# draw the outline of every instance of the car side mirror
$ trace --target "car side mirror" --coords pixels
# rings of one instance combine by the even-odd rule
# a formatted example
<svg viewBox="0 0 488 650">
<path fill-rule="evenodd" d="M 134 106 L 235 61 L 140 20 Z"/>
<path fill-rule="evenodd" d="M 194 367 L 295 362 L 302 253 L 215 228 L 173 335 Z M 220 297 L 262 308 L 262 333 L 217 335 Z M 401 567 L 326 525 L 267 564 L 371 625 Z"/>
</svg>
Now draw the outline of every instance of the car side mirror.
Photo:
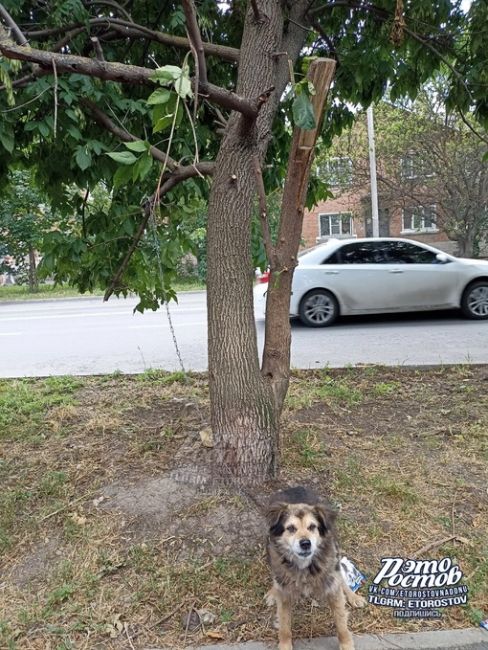
<svg viewBox="0 0 488 650">
<path fill-rule="evenodd" d="M 444 253 L 438 253 L 436 256 L 437 261 L 444 264 L 449 262 L 450 260 L 448 256 Z"/>
</svg>

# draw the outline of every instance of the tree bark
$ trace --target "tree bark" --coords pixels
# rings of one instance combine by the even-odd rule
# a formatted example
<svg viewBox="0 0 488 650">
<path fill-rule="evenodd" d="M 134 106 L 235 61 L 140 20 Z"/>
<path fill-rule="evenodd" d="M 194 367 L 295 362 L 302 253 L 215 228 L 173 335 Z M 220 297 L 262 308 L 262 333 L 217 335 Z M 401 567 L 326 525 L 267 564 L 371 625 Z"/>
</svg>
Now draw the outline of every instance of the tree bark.
<svg viewBox="0 0 488 650">
<path fill-rule="evenodd" d="M 216 467 L 226 478 L 241 483 L 259 483 L 275 475 L 277 465 L 278 443 L 278 422 L 271 385 L 260 373 L 254 316 L 252 288 L 254 275 L 251 254 L 251 222 L 255 185 L 253 160 L 256 156 L 263 161 L 270 138 L 272 122 L 278 102 L 288 80 L 286 58 L 275 55 L 286 49 L 293 64 L 307 34 L 303 29 L 292 38 L 289 33 L 283 39 L 284 21 L 281 3 L 271 0 L 261 0 L 259 4 L 263 21 L 255 21 L 252 9 L 248 9 L 241 47 L 237 93 L 244 97 L 257 97 L 272 85 L 277 89 L 262 107 L 255 123 L 242 115 L 232 114 L 218 155 L 209 202 L 207 236 L 208 268 L 208 336 L 211 421 L 215 443 Z"/>
<path fill-rule="evenodd" d="M 464 257 L 471 258 L 474 256 L 475 234 L 470 228 L 464 236 L 458 236 L 457 241 L 458 250 L 457 252 L 460 257 Z"/>
<path fill-rule="evenodd" d="M 35 250 L 30 247 L 29 250 L 29 263 L 28 272 L 29 292 L 37 292 L 39 287 L 38 286 L 37 267 L 36 263 Z"/>
</svg>

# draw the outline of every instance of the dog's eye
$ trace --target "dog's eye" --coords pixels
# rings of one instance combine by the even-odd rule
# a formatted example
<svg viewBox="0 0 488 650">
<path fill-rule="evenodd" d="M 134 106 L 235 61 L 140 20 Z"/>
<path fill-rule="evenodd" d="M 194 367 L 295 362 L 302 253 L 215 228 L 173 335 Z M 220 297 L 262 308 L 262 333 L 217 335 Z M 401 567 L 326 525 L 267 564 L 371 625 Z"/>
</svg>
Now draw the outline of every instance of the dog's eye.
<svg viewBox="0 0 488 650">
<path fill-rule="evenodd" d="M 318 527 L 314 524 L 310 524 L 308 527 L 308 530 L 312 532 L 316 530 L 317 528 Z"/>
<path fill-rule="evenodd" d="M 294 533 L 298 530 L 297 529 L 294 525 L 290 525 L 286 528 L 289 533 Z"/>
</svg>

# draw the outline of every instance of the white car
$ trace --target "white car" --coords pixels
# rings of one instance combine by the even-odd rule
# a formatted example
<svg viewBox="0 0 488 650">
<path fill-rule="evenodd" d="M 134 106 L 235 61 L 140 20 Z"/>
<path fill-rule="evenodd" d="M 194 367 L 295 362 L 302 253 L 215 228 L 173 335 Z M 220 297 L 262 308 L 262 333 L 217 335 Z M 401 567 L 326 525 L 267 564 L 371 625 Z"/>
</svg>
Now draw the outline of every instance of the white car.
<svg viewBox="0 0 488 650">
<path fill-rule="evenodd" d="M 313 327 L 329 326 L 341 315 L 348 315 L 460 308 L 466 317 L 473 319 L 488 319 L 488 261 L 472 259 L 456 258 L 426 244 L 406 239 L 392 238 L 363 238 L 365 239 L 332 240 L 308 250 L 300 255 L 293 279 L 290 309 L 290 316 L 299 318 L 306 325 Z M 264 315 L 269 274 L 265 273 L 259 278 L 254 290 L 255 309 L 257 314 Z"/>
</svg>

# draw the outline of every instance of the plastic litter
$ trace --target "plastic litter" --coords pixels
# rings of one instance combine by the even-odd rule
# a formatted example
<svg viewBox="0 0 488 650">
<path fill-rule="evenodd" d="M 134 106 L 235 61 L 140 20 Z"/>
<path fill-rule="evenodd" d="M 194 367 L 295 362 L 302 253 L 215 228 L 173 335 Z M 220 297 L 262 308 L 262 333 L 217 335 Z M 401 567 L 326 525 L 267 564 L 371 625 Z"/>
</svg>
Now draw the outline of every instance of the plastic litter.
<svg viewBox="0 0 488 650">
<path fill-rule="evenodd" d="M 346 583 L 353 592 L 356 592 L 360 587 L 366 580 L 365 576 L 362 574 L 348 558 L 344 556 L 341 560 L 340 563 L 341 572 L 344 578 Z"/>
</svg>

